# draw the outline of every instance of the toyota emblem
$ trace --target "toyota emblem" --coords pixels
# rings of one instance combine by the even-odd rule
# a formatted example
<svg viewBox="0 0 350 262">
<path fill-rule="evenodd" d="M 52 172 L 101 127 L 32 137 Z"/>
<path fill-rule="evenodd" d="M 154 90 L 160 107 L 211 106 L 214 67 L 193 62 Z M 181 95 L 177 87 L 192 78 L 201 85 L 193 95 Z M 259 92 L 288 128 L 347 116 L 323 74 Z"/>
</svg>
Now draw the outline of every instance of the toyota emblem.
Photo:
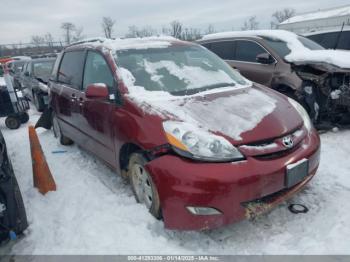
<svg viewBox="0 0 350 262">
<path fill-rule="evenodd" d="M 282 141 L 283 145 L 287 148 L 292 148 L 294 144 L 294 142 L 291 136 L 287 136 L 285 137 L 284 137 Z"/>
</svg>

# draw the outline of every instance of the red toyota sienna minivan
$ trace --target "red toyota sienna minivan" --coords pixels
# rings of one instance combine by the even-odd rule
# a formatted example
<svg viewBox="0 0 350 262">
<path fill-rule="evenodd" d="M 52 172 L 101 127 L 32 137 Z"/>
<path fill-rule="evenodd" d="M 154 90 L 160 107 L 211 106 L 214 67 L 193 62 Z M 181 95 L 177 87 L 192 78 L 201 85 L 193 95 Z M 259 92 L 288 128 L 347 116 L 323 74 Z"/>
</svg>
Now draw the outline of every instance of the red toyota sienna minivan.
<svg viewBox="0 0 350 262">
<path fill-rule="evenodd" d="M 203 47 L 171 38 L 154 38 L 109 40 L 97 39 L 80 42 L 67 47 L 57 59 L 50 82 L 53 131 L 62 144 L 76 143 L 102 160 L 118 173 L 129 179 L 137 201 L 144 204 L 154 217 L 164 220 L 165 227 L 170 229 L 191 230 L 212 229 L 266 212 L 303 188 L 315 174 L 319 164 L 320 146 L 319 137 L 303 107 L 295 101 L 270 89 L 245 79 L 214 54 Z"/>
</svg>

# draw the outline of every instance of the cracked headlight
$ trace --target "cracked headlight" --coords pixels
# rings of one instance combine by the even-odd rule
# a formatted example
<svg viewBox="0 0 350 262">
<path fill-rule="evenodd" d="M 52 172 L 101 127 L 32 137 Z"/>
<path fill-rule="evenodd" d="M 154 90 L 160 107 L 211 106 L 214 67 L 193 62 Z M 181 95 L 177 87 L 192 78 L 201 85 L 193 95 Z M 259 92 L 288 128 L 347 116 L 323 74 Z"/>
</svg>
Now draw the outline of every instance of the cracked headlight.
<svg viewBox="0 0 350 262">
<path fill-rule="evenodd" d="M 304 124 L 309 133 L 310 132 L 313 126 L 313 125 L 310 119 L 309 115 L 302 105 L 301 105 L 296 101 L 290 98 L 288 98 L 289 103 L 293 106 L 300 115 L 302 118 L 304 122 Z"/>
<path fill-rule="evenodd" d="M 225 162 L 242 160 L 245 157 L 231 143 L 224 138 L 213 134 L 209 132 L 190 124 L 181 122 L 171 121 L 167 121 L 162 123 L 168 141 L 176 152 L 182 156 L 202 161 L 217 162 Z"/>
</svg>

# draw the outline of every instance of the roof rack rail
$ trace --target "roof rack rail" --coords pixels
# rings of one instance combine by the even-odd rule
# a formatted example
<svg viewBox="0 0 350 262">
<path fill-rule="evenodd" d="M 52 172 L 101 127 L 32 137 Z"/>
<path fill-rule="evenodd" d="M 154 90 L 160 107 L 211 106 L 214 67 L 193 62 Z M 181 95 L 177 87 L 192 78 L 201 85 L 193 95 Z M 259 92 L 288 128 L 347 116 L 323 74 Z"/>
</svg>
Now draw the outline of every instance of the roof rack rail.
<svg viewBox="0 0 350 262">
<path fill-rule="evenodd" d="M 88 43 L 98 42 L 102 43 L 106 40 L 108 39 L 102 37 L 98 37 L 96 38 L 92 38 L 86 39 L 79 41 L 73 43 L 66 46 L 67 47 L 73 46 L 81 44 Z"/>
</svg>

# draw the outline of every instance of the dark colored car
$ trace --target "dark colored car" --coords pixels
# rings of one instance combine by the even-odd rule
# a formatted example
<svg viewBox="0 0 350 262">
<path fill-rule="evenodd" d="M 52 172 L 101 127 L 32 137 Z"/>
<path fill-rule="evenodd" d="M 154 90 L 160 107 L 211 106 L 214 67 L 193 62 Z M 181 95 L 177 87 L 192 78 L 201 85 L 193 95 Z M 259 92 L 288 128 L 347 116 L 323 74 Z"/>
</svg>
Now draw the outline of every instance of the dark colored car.
<svg viewBox="0 0 350 262">
<path fill-rule="evenodd" d="M 64 144 L 75 142 L 102 160 L 119 174 L 123 175 L 129 179 L 137 201 L 143 203 L 156 218 L 163 218 L 165 227 L 172 229 L 196 230 L 220 227 L 265 212 L 303 188 L 315 174 L 319 164 L 320 140 L 305 110 L 295 101 L 259 84 L 252 84 L 213 53 L 199 45 L 166 38 L 145 38 L 140 39 L 106 40 L 100 39 L 75 44 L 67 47 L 57 59 L 50 82 L 50 94 L 54 135 Z"/>
<path fill-rule="evenodd" d="M 19 89 L 21 88 L 21 73 L 25 64 L 26 64 L 28 60 L 14 60 L 7 63 L 6 64 L 7 67 L 9 68 L 10 74 L 13 78 L 13 80 L 14 88 Z"/>
<path fill-rule="evenodd" d="M 51 74 L 52 68 L 55 62 L 56 58 L 42 58 L 38 59 L 33 59 L 27 62 L 24 66 L 21 76 L 21 84 L 22 90 L 25 96 L 29 98 L 34 104 L 37 110 L 41 112 L 44 110 L 48 103 L 48 88 L 47 84 Z"/>
<path fill-rule="evenodd" d="M 10 160 L 7 154 L 6 145 L 2 134 L 0 130 L 0 242 L 4 241 L 10 237 L 13 238 L 14 234 L 19 234 L 23 232 L 28 226 L 25 210 L 20 190 L 15 176 L 13 170 Z"/>
<path fill-rule="evenodd" d="M 234 68 L 238 69 L 242 75 L 253 81 L 272 88 L 297 100 L 305 107 L 315 124 L 321 124 L 327 122 L 346 124 L 350 123 L 350 52 L 344 51 L 325 50 L 323 47 L 309 39 L 284 30 L 258 30 L 255 31 L 227 32 L 204 36 L 199 43 L 218 55 Z"/>
</svg>

